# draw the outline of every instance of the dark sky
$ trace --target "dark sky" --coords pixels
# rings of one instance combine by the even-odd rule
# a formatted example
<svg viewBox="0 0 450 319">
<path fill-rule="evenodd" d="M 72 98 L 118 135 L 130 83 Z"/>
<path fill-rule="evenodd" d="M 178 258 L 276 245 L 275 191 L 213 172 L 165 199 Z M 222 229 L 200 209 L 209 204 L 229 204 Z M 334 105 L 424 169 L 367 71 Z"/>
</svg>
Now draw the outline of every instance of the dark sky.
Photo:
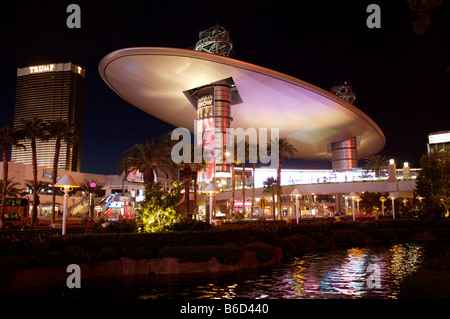
<svg viewBox="0 0 450 319">
<path fill-rule="evenodd" d="M 236 1 L 88 1 L 15 1 L 10 4 L 2 4 L 1 27 L 1 108 L 0 125 L 12 125 L 17 68 L 48 63 L 72 62 L 86 69 L 82 162 L 82 172 L 113 174 L 124 151 L 134 144 L 158 137 L 173 127 L 147 114 L 124 101 L 105 84 L 98 74 L 98 63 L 108 53 L 122 48 L 152 46 L 192 48 L 198 39 L 198 32 L 217 24 L 230 29 L 236 59 L 255 64 L 293 76 L 327 90 L 332 86 L 348 81 L 357 96 L 355 105 L 375 121 L 385 134 L 387 142 L 382 154 L 401 162 L 408 161 L 417 168 L 420 155 L 426 151 L 427 135 L 432 132 L 450 129 L 450 72 L 445 71 L 450 64 L 450 5 L 448 0 L 431 13 L 431 24 L 424 35 L 419 36 L 414 33 L 412 23 L 417 15 L 408 8 L 407 0 L 384 1 Z M 81 29 L 68 29 L 66 8 L 71 2 L 81 6 Z M 371 3 L 378 3 L 381 9 L 381 29 L 368 29 L 366 8 Z M 331 168 L 331 164 L 288 161 L 287 165 L 293 168 Z"/>
</svg>

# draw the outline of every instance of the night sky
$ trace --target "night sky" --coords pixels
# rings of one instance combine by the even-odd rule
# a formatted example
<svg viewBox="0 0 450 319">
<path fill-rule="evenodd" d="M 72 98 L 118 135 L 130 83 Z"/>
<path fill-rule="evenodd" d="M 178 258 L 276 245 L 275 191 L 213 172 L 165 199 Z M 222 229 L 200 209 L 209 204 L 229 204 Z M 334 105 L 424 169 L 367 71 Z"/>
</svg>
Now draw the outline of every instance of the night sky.
<svg viewBox="0 0 450 319">
<path fill-rule="evenodd" d="M 371 1 L 208 1 L 119 1 L 73 1 L 64 1 L 15 1 L 10 4 L 2 4 L 1 27 L 1 108 L 0 125 L 12 125 L 17 68 L 40 64 L 72 62 L 86 69 L 82 162 L 82 172 L 114 174 L 124 151 L 135 144 L 158 137 L 174 128 L 125 102 L 106 85 L 98 73 L 98 64 L 103 57 L 113 51 L 129 47 L 163 47 L 192 48 L 198 40 L 198 32 L 218 24 L 230 30 L 234 46 L 234 58 L 278 71 L 300 79 L 327 90 L 331 87 L 347 81 L 356 93 L 356 105 L 377 123 L 386 136 L 386 145 L 381 154 L 396 159 L 397 163 L 408 161 L 417 168 L 420 155 L 426 151 L 427 135 L 432 132 L 450 129 L 450 72 L 445 71 L 450 65 L 450 4 L 448 0 L 431 12 L 431 24 L 423 35 L 415 35 L 412 23 L 416 18 L 416 13 L 409 10 L 407 0 Z M 81 29 L 68 29 L 66 8 L 71 2 L 81 6 Z M 365 23 L 369 13 L 365 10 L 370 3 L 377 3 L 381 9 L 381 29 L 369 29 Z M 285 165 L 292 168 L 331 168 L 331 163 L 316 163 L 290 160 Z"/>
</svg>

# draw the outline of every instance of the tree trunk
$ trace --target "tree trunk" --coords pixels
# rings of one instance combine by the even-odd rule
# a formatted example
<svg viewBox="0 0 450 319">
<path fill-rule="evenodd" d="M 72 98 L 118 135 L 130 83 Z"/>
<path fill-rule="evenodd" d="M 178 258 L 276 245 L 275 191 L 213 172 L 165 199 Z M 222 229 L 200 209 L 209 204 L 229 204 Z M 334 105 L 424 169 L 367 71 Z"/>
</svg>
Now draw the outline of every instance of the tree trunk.
<svg viewBox="0 0 450 319">
<path fill-rule="evenodd" d="M 277 184 L 279 193 L 277 196 L 278 200 L 277 205 L 278 209 L 278 213 L 280 217 L 281 220 L 282 218 L 282 213 L 281 209 L 282 205 L 282 193 L 281 182 L 281 169 L 283 164 L 283 160 L 284 158 L 280 156 L 278 169 L 277 170 Z"/>
<path fill-rule="evenodd" d="M 192 171 L 191 167 L 185 167 L 183 171 L 183 176 L 185 184 L 184 189 L 185 187 L 185 194 L 184 213 L 184 217 L 186 220 L 189 216 L 190 202 L 189 204 L 190 194 L 190 183 L 192 179 Z"/>
<path fill-rule="evenodd" d="M 197 190 L 198 186 L 197 181 L 198 177 L 198 173 L 196 170 L 195 174 L 194 187 L 194 213 L 198 219 L 198 213 L 197 196 Z"/>
<path fill-rule="evenodd" d="M 6 190 L 8 174 L 8 149 L 7 147 L 3 147 L 3 178 L 2 185 L 1 206 L 0 226 L 0 230 L 3 226 L 3 222 L 5 210 L 6 194 Z"/>
<path fill-rule="evenodd" d="M 153 184 L 154 182 L 154 173 L 153 169 L 149 168 L 145 168 L 143 174 L 144 185 Z"/>
<path fill-rule="evenodd" d="M 31 226 L 32 230 L 34 228 L 37 215 L 37 204 L 36 206 L 38 195 L 38 191 L 37 170 L 37 162 L 36 145 L 36 141 L 33 137 L 31 141 L 32 152 L 33 172 L 33 204 L 32 213 Z"/>
<path fill-rule="evenodd" d="M 242 163 L 242 168 L 243 168 L 241 177 L 242 185 L 242 203 L 243 207 L 244 219 L 245 221 L 245 179 L 246 181 L 245 172 L 245 162 Z"/>
<path fill-rule="evenodd" d="M 275 207 L 275 196 L 276 195 L 272 194 L 272 210 L 273 218 L 274 222 L 276 220 Z"/>
<path fill-rule="evenodd" d="M 234 163 L 235 162 L 231 163 L 232 177 L 232 193 L 231 210 L 231 214 L 230 218 L 232 218 L 234 213 L 234 209 L 235 193 L 235 176 Z"/>
<path fill-rule="evenodd" d="M 56 214 L 55 212 L 56 200 L 56 189 L 54 186 L 56 184 L 57 180 L 58 163 L 61 143 L 61 138 L 57 136 L 55 148 L 55 153 L 53 167 L 52 184 L 53 188 L 52 191 L 52 223 L 54 223 Z"/>
<path fill-rule="evenodd" d="M 250 218 L 250 222 L 252 221 L 254 209 L 254 200 L 255 182 L 255 175 L 256 163 L 253 163 L 252 181 L 252 193 L 251 198 L 252 196 L 251 205 Z"/>
</svg>

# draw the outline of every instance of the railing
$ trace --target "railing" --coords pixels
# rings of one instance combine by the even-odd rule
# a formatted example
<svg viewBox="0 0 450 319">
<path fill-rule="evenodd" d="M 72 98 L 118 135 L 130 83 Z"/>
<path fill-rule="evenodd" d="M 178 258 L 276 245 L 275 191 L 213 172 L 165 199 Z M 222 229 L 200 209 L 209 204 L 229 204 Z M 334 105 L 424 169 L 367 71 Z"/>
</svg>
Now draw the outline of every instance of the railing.
<svg viewBox="0 0 450 319">
<path fill-rule="evenodd" d="M 282 177 L 281 186 L 303 185 L 316 184 L 334 184 L 343 183 L 366 182 L 374 182 L 387 181 L 389 177 L 387 171 L 383 170 L 376 174 L 373 172 L 369 172 L 362 170 L 344 173 L 338 173 L 330 171 L 311 170 L 310 172 L 306 171 L 298 180 L 293 179 L 287 182 L 283 179 L 284 174 L 288 175 L 290 172 L 282 172 Z M 411 168 L 408 175 L 403 175 L 403 169 L 397 169 L 397 181 L 410 180 L 415 180 L 421 169 L 417 168 Z M 232 191 L 231 183 L 228 181 L 226 185 L 220 184 L 218 186 L 222 192 Z M 251 190 L 253 186 L 252 177 L 247 177 L 245 185 L 246 191 Z M 207 183 L 198 183 L 197 192 L 201 193 L 203 189 L 207 186 Z M 242 183 L 238 182 L 235 186 L 235 193 L 242 192 Z M 263 186 L 260 180 L 259 183 L 255 183 L 255 188 L 261 188 Z M 191 193 L 194 193 L 193 183 L 191 183 Z M 276 177 L 276 173 L 274 173 L 273 177 Z"/>
</svg>

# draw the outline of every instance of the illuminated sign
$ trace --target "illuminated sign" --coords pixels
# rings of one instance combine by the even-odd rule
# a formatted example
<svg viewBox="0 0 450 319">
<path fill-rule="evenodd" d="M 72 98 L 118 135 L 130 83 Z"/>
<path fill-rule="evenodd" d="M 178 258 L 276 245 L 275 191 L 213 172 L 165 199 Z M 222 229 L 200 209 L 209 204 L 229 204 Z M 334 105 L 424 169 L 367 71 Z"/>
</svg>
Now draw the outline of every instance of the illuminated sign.
<svg viewBox="0 0 450 319">
<path fill-rule="evenodd" d="M 234 204 L 235 207 L 240 206 L 240 207 L 245 206 L 251 206 L 252 204 L 252 203 L 247 201 L 244 203 L 241 201 L 236 201 L 235 199 Z"/>
<path fill-rule="evenodd" d="M 114 202 L 115 201 L 111 202 L 108 205 L 108 207 L 113 208 L 120 208 L 124 206 L 124 202 L 120 201 Z"/>
<path fill-rule="evenodd" d="M 430 144 L 443 143 L 450 142 L 450 132 L 444 132 L 442 133 L 438 133 L 430 135 L 429 136 L 429 142 Z"/>
<path fill-rule="evenodd" d="M 205 107 L 207 107 L 212 106 L 213 102 L 213 96 L 211 95 L 207 95 L 198 99 L 198 108 Z"/>
<path fill-rule="evenodd" d="M 53 64 L 47 64 L 49 65 L 45 65 L 33 66 L 29 67 L 30 73 L 35 73 L 50 72 L 55 70 L 55 65 Z"/>
</svg>

